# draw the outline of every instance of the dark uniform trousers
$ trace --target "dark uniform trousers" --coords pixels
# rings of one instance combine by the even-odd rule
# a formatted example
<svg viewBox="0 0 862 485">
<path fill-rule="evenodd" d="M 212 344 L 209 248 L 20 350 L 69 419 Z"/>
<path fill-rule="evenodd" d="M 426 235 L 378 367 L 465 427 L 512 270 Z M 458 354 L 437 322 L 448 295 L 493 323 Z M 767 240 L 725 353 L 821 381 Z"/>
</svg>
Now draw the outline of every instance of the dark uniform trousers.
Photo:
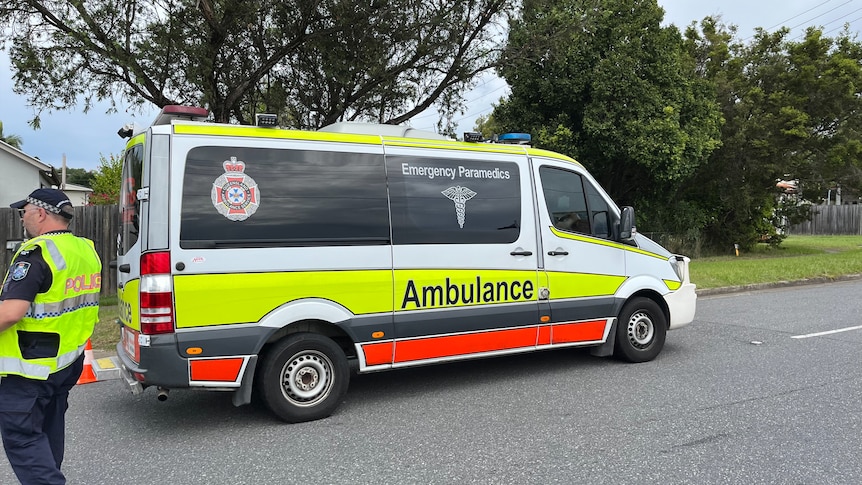
<svg viewBox="0 0 862 485">
<path fill-rule="evenodd" d="M 81 355 L 73 364 L 52 374 L 44 381 L 29 379 L 14 375 L 0 377 L 0 425 L 7 457 L 18 479 L 23 485 L 36 484 L 66 484 L 65 479 L 60 470 L 64 454 L 65 412 L 68 407 L 68 393 L 78 380 L 83 370 L 84 355 Z"/>
</svg>

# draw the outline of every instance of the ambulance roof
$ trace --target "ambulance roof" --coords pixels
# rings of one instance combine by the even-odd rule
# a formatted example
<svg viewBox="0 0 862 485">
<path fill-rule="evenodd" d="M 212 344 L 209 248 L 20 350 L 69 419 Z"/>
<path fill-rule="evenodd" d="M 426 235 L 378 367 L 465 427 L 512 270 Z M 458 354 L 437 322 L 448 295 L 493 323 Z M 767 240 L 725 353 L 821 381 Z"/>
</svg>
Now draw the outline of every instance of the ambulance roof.
<svg viewBox="0 0 862 485">
<path fill-rule="evenodd" d="M 434 139 L 451 140 L 448 137 L 429 131 L 420 130 L 407 126 L 367 123 L 351 122 L 338 122 L 323 127 L 318 130 L 323 132 L 342 133 L 370 135 L 377 135 L 389 137 Z"/>
</svg>

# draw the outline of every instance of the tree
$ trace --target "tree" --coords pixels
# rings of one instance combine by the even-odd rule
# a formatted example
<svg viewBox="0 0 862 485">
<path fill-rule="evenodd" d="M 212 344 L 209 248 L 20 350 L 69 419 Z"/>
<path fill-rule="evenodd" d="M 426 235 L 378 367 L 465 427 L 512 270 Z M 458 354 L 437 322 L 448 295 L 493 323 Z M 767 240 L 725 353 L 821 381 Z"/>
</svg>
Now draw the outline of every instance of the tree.
<svg viewBox="0 0 862 485">
<path fill-rule="evenodd" d="M 417 2 L 413 0 L 301 0 L 273 1 L 249 0 L 107 1 L 42 1 L 0 0 L 0 40 L 9 42 L 16 92 L 27 95 L 29 104 L 39 109 L 68 109 L 83 101 L 85 112 L 97 100 L 144 105 L 194 104 L 207 106 L 215 121 L 249 123 L 257 112 L 282 113 L 285 125 L 313 128 L 339 120 L 369 120 L 399 124 L 436 103 L 450 115 L 461 108 L 463 90 L 478 73 L 493 66 L 496 60 L 494 34 L 497 21 L 515 0 L 461 0 Z M 32 123 L 39 125 L 38 114 Z"/>
<path fill-rule="evenodd" d="M 79 185 L 92 188 L 91 185 L 91 180 L 96 173 L 80 168 L 66 168 L 66 183 Z"/>
<path fill-rule="evenodd" d="M 672 231 L 691 227 L 702 214 L 692 214 L 684 220 L 674 208 L 681 202 L 677 195 L 686 181 L 719 145 L 720 116 L 713 86 L 697 74 L 693 59 L 684 48 L 683 40 L 676 27 L 662 27 L 663 11 L 654 0 L 525 0 L 519 16 L 511 24 L 508 40 L 499 72 L 511 85 L 511 96 L 493 111 L 493 118 L 508 131 L 526 131 L 534 134 L 534 144 L 572 155 L 584 163 L 615 200 L 623 204 L 637 204 L 639 220 L 651 229 Z"/>
<path fill-rule="evenodd" d="M 716 86 L 725 124 L 722 128 L 722 145 L 696 173 L 683 197 L 699 207 L 707 216 L 703 230 L 705 241 L 714 248 L 731 248 L 734 243 L 746 248 L 762 240 L 781 242 L 781 225 L 799 221 L 807 212 L 807 206 L 789 202 L 775 187 L 777 179 L 796 178 L 802 180 L 802 196 L 817 201 L 824 187 L 838 180 L 852 186 L 862 167 L 862 154 L 860 140 L 862 72 L 862 47 L 845 32 L 834 39 L 824 38 L 818 29 L 809 29 L 800 43 L 788 40 L 789 30 L 783 29 L 770 34 L 760 29 L 748 45 L 734 41 L 733 31 L 709 16 L 701 22 L 699 32 L 693 25 L 686 33 L 688 47 L 697 59 L 700 72 Z"/>
<path fill-rule="evenodd" d="M 485 139 L 490 140 L 494 135 L 498 135 L 504 132 L 503 127 L 495 120 L 493 113 L 491 113 L 486 116 L 479 116 L 475 121 L 474 131 L 482 134 Z"/>
<path fill-rule="evenodd" d="M 0 140 L 15 148 L 20 150 L 23 143 L 23 141 L 21 137 L 17 135 L 5 135 L 3 131 L 3 124 L 4 123 L 0 122 Z"/>
<path fill-rule="evenodd" d="M 122 177 L 122 157 L 111 154 L 106 158 L 105 156 L 100 154 L 100 164 L 92 178 L 92 188 L 94 192 L 91 196 L 90 201 L 93 205 L 112 205 L 118 203 Z"/>
</svg>

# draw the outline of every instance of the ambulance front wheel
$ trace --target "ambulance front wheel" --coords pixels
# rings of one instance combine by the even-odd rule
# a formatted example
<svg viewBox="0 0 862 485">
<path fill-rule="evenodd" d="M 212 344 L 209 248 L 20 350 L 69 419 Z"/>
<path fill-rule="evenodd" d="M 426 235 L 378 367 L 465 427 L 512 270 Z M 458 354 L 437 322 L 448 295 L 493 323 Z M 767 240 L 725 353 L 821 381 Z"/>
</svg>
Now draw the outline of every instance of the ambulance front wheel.
<svg viewBox="0 0 862 485">
<path fill-rule="evenodd" d="M 657 303 L 650 299 L 641 297 L 637 297 L 626 303 L 621 311 L 617 325 L 616 343 L 614 353 L 617 358 L 635 363 L 653 360 L 661 351 L 665 342 L 667 327 L 667 318 Z"/>
<path fill-rule="evenodd" d="M 324 418 L 332 414 L 346 393 L 349 380 L 349 367 L 344 353 L 340 347 L 327 337 L 311 333 L 292 334 L 279 342 L 265 354 L 260 373 L 256 381 L 259 393 L 267 407 L 279 418 L 290 423 L 304 422 Z"/>
</svg>

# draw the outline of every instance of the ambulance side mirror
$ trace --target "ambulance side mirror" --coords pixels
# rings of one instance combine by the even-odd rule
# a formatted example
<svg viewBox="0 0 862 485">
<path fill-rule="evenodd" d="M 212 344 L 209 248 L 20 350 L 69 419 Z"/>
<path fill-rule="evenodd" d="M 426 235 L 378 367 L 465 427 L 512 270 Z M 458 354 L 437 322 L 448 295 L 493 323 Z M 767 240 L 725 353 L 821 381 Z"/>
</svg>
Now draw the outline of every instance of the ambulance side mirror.
<svg viewBox="0 0 862 485">
<path fill-rule="evenodd" d="M 633 238 L 634 214 L 634 209 L 630 206 L 624 206 L 621 212 L 619 226 L 619 239 L 623 242 L 630 242 Z"/>
</svg>

